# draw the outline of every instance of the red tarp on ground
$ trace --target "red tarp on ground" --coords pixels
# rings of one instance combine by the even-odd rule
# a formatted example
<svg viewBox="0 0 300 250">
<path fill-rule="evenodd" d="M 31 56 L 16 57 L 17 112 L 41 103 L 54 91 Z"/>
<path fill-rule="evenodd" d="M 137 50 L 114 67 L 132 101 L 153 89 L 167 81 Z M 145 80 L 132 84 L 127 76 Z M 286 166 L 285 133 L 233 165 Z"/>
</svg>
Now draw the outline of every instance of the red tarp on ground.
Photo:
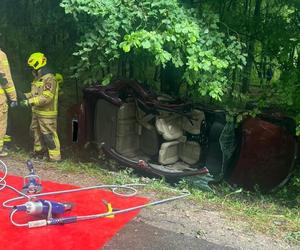
<svg viewBox="0 0 300 250">
<path fill-rule="evenodd" d="M 10 210 L 2 207 L 2 202 L 6 200 L 18 196 L 12 191 L 6 188 L 0 192 L 0 200 L 1 204 L 0 211 L 0 249 L 13 250 L 39 249 L 43 250 L 58 249 L 71 250 L 81 249 L 99 249 L 115 235 L 121 228 L 138 214 L 138 211 L 117 215 L 113 219 L 107 218 L 103 218 L 87 221 L 83 221 L 71 224 L 50 226 L 38 228 L 17 227 L 11 224 L 9 217 Z M 47 199 L 62 202 L 71 202 L 76 205 L 70 212 L 66 212 L 64 216 L 84 215 L 108 212 L 102 201 L 104 199 L 112 204 L 113 208 L 118 208 L 122 209 L 138 205 L 145 204 L 148 200 L 145 198 L 136 197 L 126 198 L 114 195 L 112 192 L 101 190 L 93 190 L 76 193 L 59 195 L 55 196 L 49 196 Z M 60 184 L 48 181 L 43 181 L 43 192 L 56 191 L 70 189 L 74 188 L 74 186 L 64 184 Z M 22 188 L 23 178 L 12 176 L 8 176 L 6 180 L 8 184 L 13 186 L 20 190 Z M 28 218 L 36 220 L 37 218 L 30 217 L 21 211 L 15 215 L 17 223 L 26 223 Z M 26 199 L 18 203 L 26 202 Z"/>
</svg>

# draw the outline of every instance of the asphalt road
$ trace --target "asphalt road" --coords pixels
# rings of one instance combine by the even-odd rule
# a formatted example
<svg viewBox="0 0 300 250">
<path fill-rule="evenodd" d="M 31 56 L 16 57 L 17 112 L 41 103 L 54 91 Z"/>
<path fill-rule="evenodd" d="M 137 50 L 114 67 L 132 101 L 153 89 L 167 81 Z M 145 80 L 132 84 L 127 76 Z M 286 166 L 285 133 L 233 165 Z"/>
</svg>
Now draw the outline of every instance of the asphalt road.
<svg viewBox="0 0 300 250">
<path fill-rule="evenodd" d="M 105 250 L 157 250 L 155 249 L 164 250 L 199 250 L 197 249 L 206 250 L 231 250 L 235 248 L 232 248 L 211 243 L 205 240 L 191 237 L 158 228 L 139 221 L 132 221 L 124 227 L 120 232 L 115 235 L 113 239 L 106 244 L 102 249 Z"/>
</svg>

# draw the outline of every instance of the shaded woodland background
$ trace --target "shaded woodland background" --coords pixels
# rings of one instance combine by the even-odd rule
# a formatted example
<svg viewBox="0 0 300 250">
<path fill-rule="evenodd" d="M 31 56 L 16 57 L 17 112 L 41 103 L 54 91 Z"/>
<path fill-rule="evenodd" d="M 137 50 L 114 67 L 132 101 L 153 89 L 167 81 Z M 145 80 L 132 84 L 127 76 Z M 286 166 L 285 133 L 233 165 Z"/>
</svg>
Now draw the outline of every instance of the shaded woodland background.
<svg viewBox="0 0 300 250">
<path fill-rule="evenodd" d="M 300 0 L 146 0 L 142 1 L 132 0 L 0 0 L 0 47 L 8 53 L 16 86 L 19 91 L 26 91 L 30 90 L 31 73 L 26 64 L 28 56 L 33 52 L 39 51 L 44 52 L 53 71 L 62 73 L 65 79 L 60 97 L 59 114 L 59 135 L 64 149 L 66 149 L 66 139 L 69 132 L 66 128 L 68 107 L 80 100 L 81 89 L 88 84 L 100 84 L 105 85 L 117 78 L 135 78 L 159 92 L 210 105 L 218 106 L 228 111 L 229 117 L 239 121 L 246 115 L 256 115 L 263 109 L 279 110 L 295 118 L 298 124 L 295 134 L 300 135 L 300 17 Z M 30 110 L 19 107 L 10 111 L 11 130 L 15 143 L 23 148 L 31 149 L 32 143 L 29 133 Z M 274 196 L 282 204 L 297 206 L 300 202 L 300 172 L 299 166 L 291 181 Z"/>
<path fill-rule="evenodd" d="M 0 45 L 8 54 L 17 88 L 22 91 L 28 91 L 30 87 L 31 74 L 26 65 L 27 58 L 32 52 L 41 51 L 47 55 L 49 64 L 54 71 L 62 73 L 66 80 L 62 87 L 60 121 L 61 137 L 65 137 L 64 127 L 66 110 L 71 104 L 77 102 L 76 84 L 80 90 L 85 84 L 108 84 L 111 80 L 121 77 L 138 79 L 156 90 L 172 95 L 220 106 L 234 114 L 246 109 L 251 102 L 252 110 L 243 113 L 259 113 L 260 109 L 272 107 L 283 111 L 299 120 L 300 100 L 300 59 L 299 55 L 300 45 L 300 2 L 296 0 L 226 0 L 222 1 L 208 0 L 189 1 L 161 0 L 157 1 L 111 0 L 102 1 L 38 0 L 2 0 L 0 6 Z M 12 133 L 19 132 L 16 140 L 23 141 L 27 136 L 30 117 L 27 110 L 19 108 L 12 112 Z"/>
</svg>

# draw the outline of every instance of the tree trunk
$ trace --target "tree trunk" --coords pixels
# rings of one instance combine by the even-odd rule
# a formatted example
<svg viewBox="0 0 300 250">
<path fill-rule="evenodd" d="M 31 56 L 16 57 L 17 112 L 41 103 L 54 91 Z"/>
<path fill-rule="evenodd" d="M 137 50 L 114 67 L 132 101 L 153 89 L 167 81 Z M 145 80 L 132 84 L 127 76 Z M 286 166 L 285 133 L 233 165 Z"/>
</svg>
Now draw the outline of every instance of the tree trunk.
<svg viewBox="0 0 300 250">
<path fill-rule="evenodd" d="M 254 14 L 252 20 L 252 25 L 249 26 L 249 28 L 248 32 L 250 36 L 249 38 L 247 52 L 248 55 L 246 65 L 244 71 L 244 75 L 242 85 L 242 92 L 244 93 L 248 91 L 249 89 L 250 84 L 251 76 L 254 60 L 255 45 L 256 35 L 257 30 L 260 23 L 260 12 L 262 0 L 256 0 Z"/>
<path fill-rule="evenodd" d="M 161 68 L 160 76 L 161 78 L 161 91 L 164 93 L 174 96 L 178 96 L 181 82 L 181 76 L 182 72 L 172 64 L 168 63 L 165 68 Z"/>
</svg>

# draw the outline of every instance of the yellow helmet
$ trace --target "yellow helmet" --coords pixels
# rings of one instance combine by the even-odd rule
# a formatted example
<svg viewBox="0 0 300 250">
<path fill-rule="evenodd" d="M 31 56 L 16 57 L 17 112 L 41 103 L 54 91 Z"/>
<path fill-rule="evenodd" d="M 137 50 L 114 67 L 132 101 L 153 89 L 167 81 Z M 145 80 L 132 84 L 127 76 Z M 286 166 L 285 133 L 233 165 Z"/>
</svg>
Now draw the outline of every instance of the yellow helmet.
<svg viewBox="0 0 300 250">
<path fill-rule="evenodd" d="M 47 62 L 47 59 L 44 54 L 40 52 L 38 52 L 31 54 L 31 55 L 28 60 L 28 65 L 36 70 L 37 70 L 45 66 Z"/>
</svg>

